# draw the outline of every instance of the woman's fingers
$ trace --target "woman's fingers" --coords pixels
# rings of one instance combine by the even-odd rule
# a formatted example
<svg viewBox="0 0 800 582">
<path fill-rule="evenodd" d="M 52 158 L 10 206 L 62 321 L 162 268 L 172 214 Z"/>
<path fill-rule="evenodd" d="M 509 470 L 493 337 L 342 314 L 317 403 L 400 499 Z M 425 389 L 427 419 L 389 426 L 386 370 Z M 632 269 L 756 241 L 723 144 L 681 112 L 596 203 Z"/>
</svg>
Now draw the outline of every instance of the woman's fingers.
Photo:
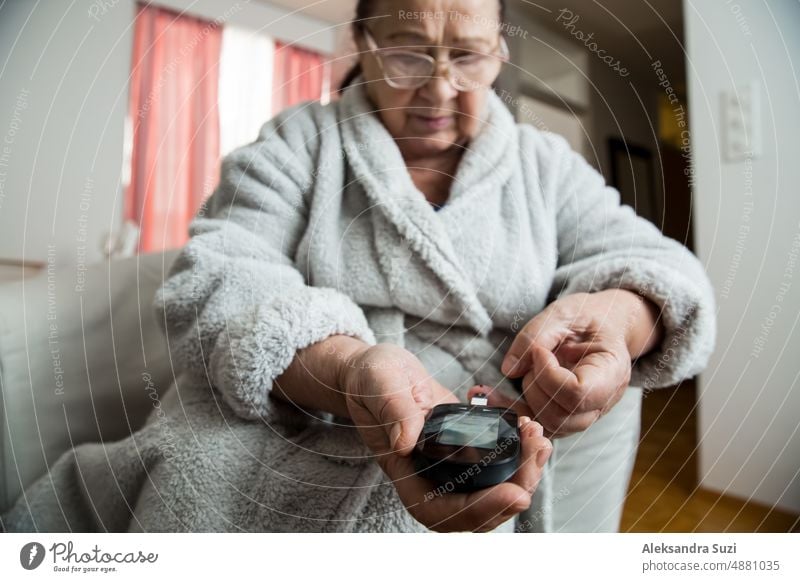
<svg viewBox="0 0 800 582">
<path fill-rule="evenodd" d="M 377 412 L 378 420 L 388 433 L 390 450 L 402 455 L 409 455 L 416 443 L 419 435 L 422 431 L 424 423 L 425 413 L 410 394 L 390 397 L 380 404 L 380 408 Z"/>
<path fill-rule="evenodd" d="M 394 370 L 383 370 L 364 379 L 370 386 L 371 392 L 358 396 L 350 410 L 353 420 L 363 435 L 368 446 L 377 452 L 394 452 L 404 455 L 410 454 L 423 427 L 426 409 L 418 400 L 432 401 L 431 387 L 416 391 L 412 389 L 407 378 L 400 375 Z"/>
<path fill-rule="evenodd" d="M 542 435 L 542 426 L 526 417 L 520 417 L 521 450 L 520 467 L 510 480 L 493 487 L 467 494 L 461 510 L 437 524 L 435 529 L 450 531 L 487 531 L 492 530 L 526 509 L 530 506 L 532 496 L 541 478 L 542 469 L 552 450 L 552 443 Z"/>
<path fill-rule="evenodd" d="M 533 494 L 541 478 L 542 470 L 552 451 L 552 443 L 544 435 L 544 427 L 538 422 L 532 420 L 528 417 L 520 417 L 521 455 L 520 466 L 511 481 L 527 491 L 529 495 Z"/>
<path fill-rule="evenodd" d="M 405 373 L 399 375 L 397 368 L 373 372 L 360 383 L 363 388 L 351 402 L 354 420 L 371 448 L 379 453 L 376 458 L 386 474 L 391 478 L 402 501 L 415 518 L 428 527 L 441 531 L 482 531 L 494 528 L 530 506 L 531 495 L 541 475 L 541 470 L 535 460 L 550 443 L 541 436 L 541 427 L 529 422 L 522 432 L 522 466 L 511 480 L 493 487 L 470 493 L 451 493 L 416 474 L 410 454 L 423 428 L 426 412 L 435 405 L 458 401 L 454 394 L 430 377 L 421 364 L 410 362 L 402 368 Z M 515 400 L 496 392 L 490 398 L 491 405 L 515 409 L 522 416 L 529 416 L 530 410 L 521 399 Z M 483 386 L 475 386 L 470 392 L 494 392 Z"/>
<path fill-rule="evenodd" d="M 446 493 L 428 502 L 426 518 L 430 520 L 426 526 L 437 531 L 488 531 L 498 526 L 526 509 L 530 506 L 531 496 L 527 491 L 511 481 L 469 493 Z"/>
<path fill-rule="evenodd" d="M 597 395 L 592 395 L 592 385 L 587 382 L 581 382 L 575 373 L 561 366 L 556 357 L 552 352 L 535 345 L 533 349 L 533 371 L 535 375 L 535 384 L 551 398 L 566 410 L 571 411 L 586 411 L 594 408 L 593 398 Z"/>
<path fill-rule="evenodd" d="M 530 320 L 516 336 L 502 363 L 501 368 L 502 373 L 511 378 L 519 378 L 529 371 L 532 365 L 532 356 L 531 349 L 535 344 L 551 350 L 555 349 L 568 333 L 569 329 L 564 326 L 560 320 L 556 320 L 551 310 L 545 310 Z"/>
<path fill-rule="evenodd" d="M 451 521 L 442 523 L 451 531 L 474 531 L 483 532 L 492 530 L 528 508 L 531 502 L 531 494 L 513 482 L 505 482 L 492 487 L 467 494 L 467 498 L 464 505 L 464 510 Z"/>
<path fill-rule="evenodd" d="M 561 366 L 552 352 L 535 347 L 533 351 L 535 382 L 544 392 L 566 410 L 579 413 L 605 409 L 621 382 L 621 372 L 619 363 L 610 352 L 594 352 L 586 355 L 571 371 Z"/>
<path fill-rule="evenodd" d="M 552 453 L 552 442 L 543 436 L 543 426 L 527 417 L 523 416 L 520 420 L 521 452 L 519 468 L 512 478 L 507 482 L 497 486 L 496 494 L 502 493 L 505 497 L 505 510 L 494 516 L 479 528 L 482 531 L 494 529 L 506 521 L 529 507 L 534 493 L 541 479 L 543 468 Z"/>
<path fill-rule="evenodd" d="M 570 411 L 567 411 L 540 389 L 535 386 L 528 385 L 525 390 L 525 397 L 533 413 L 532 417 L 543 426 L 546 432 L 551 435 L 555 434 L 559 434 L 559 430 L 563 427 L 570 415 Z M 526 377 L 534 375 L 530 373 Z"/>
<path fill-rule="evenodd" d="M 536 346 L 532 346 L 532 353 L 533 366 L 523 381 L 523 393 L 526 400 L 535 412 L 537 420 L 542 421 L 542 415 L 547 413 L 557 415 L 560 411 L 571 412 L 569 406 L 564 406 L 564 401 L 570 400 L 564 394 L 574 389 L 577 381 L 574 374 L 561 366 L 553 353 L 547 349 Z"/>
<path fill-rule="evenodd" d="M 595 346 L 592 342 L 576 342 L 569 341 L 560 343 L 553 352 L 561 366 L 573 372 L 574 368 L 580 360 L 590 353 Z"/>
<path fill-rule="evenodd" d="M 458 402 L 456 396 L 435 380 L 413 355 L 398 348 L 385 348 L 377 363 L 387 365 L 366 368 L 358 403 L 367 413 L 353 417 L 362 433 L 369 435 L 368 445 L 374 450 L 386 450 L 404 455 L 411 453 L 422 431 L 426 414 L 434 406 L 448 402 Z M 378 449 L 373 445 L 379 443 Z"/>
<path fill-rule="evenodd" d="M 537 413 L 536 417 L 545 429 L 545 433 L 550 437 L 562 437 L 586 430 L 600 417 L 600 411 L 591 411 L 583 413 L 569 413 L 560 411 L 552 406 L 548 406 L 543 412 Z"/>
<path fill-rule="evenodd" d="M 543 437 L 544 428 L 541 423 L 533 420 L 534 414 L 532 409 L 521 396 L 515 399 L 508 397 L 496 389 L 492 391 L 488 386 L 476 385 L 468 390 L 468 399 L 479 393 L 484 393 L 488 395 L 488 405 L 512 409 L 518 414 L 520 431 L 521 436 L 525 437 L 532 435 L 535 439 L 532 445 L 527 440 L 523 440 L 523 455 L 529 453 L 534 456 L 537 450 L 542 447 L 553 449 L 548 439 Z M 531 493 L 536 485 L 526 481 L 525 483 L 519 482 L 516 475 L 514 481 L 523 486 L 530 485 Z M 524 471 L 517 474 L 521 478 L 530 474 Z M 524 456 L 522 464 L 531 467 Z M 567 413 L 560 408 L 559 412 L 563 413 L 559 418 Z"/>
<path fill-rule="evenodd" d="M 552 450 L 551 442 L 542 436 L 542 426 L 523 416 L 520 420 L 521 446 L 520 467 L 510 481 L 492 487 L 469 493 L 452 493 L 415 474 L 412 459 L 391 454 L 381 463 L 387 474 L 393 481 L 401 499 L 414 517 L 426 526 L 437 531 L 487 531 L 497 527 L 529 507 L 532 495 L 541 477 L 542 468 Z"/>
<path fill-rule="evenodd" d="M 533 418 L 544 426 L 546 436 L 555 437 L 562 437 L 588 429 L 601 416 L 601 409 L 593 408 L 583 411 L 579 411 L 574 408 L 570 409 L 563 406 L 557 397 L 561 395 L 564 402 L 563 396 L 570 390 L 574 390 L 574 386 L 565 374 L 572 374 L 551 361 L 548 365 L 541 367 L 537 364 L 532 371 L 527 374 L 523 382 L 524 397 L 533 412 Z M 539 362 L 553 355 L 540 354 L 535 356 Z"/>
</svg>

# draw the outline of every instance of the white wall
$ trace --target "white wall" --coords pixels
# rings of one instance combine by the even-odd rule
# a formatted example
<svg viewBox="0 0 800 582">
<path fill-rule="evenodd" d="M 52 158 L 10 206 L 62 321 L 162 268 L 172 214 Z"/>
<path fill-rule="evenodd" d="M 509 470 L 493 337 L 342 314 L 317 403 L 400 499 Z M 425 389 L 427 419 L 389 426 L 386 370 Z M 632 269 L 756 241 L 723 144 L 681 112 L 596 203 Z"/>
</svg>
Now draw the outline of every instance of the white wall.
<svg viewBox="0 0 800 582">
<path fill-rule="evenodd" d="M 522 5 L 511 2 L 507 9 L 507 20 L 517 27 L 515 34 L 509 34 L 507 39 L 513 60 L 504 69 L 498 82 L 499 94 L 516 116 L 519 122 L 532 124 L 540 129 L 557 133 L 566 128 L 571 145 L 591 160 L 593 139 L 589 111 L 591 100 L 591 88 L 588 53 L 572 39 L 548 29 Z"/>
<path fill-rule="evenodd" d="M 701 384 L 699 424 L 701 485 L 800 513 L 800 433 L 798 429 L 800 406 L 800 330 L 800 126 L 800 34 L 800 4 L 793 0 L 740 0 L 736 2 L 684 0 L 687 25 L 689 98 L 694 167 L 695 234 L 698 251 L 716 287 L 719 313 L 719 344 Z M 760 80 L 762 91 L 763 156 L 730 164 L 721 157 L 720 116 L 721 92 L 752 80 Z"/>
<path fill-rule="evenodd" d="M 33 263 L 46 261 L 51 244 L 60 262 L 85 264 L 101 258 L 101 245 L 106 235 L 120 224 L 122 211 L 121 182 L 124 119 L 128 105 L 128 77 L 130 72 L 135 0 L 111 0 L 103 2 L 32 2 L 25 0 L 8 0 L 0 5 L 0 191 L 0 263 L 5 259 Z M 263 2 L 212 0 L 164 0 L 158 3 L 180 11 L 191 6 L 190 14 L 262 30 L 283 40 L 325 52 L 333 52 L 336 34 L 331 25 Z"/>
<path fill-rule="evenodd" d="M 520 4 L 511 2 L 509 6 L 509 20 L 527 31 L 525 35 L 512 35 L 509 41 L 516 64 L 509 67 L 502 77 L 501 87 L 514 94 L 532 87 L 556 92 L 563 101 L 555 100 L 551 103 L 564 109 L 580 122 L 584 143 L 576 149 L 609 180 L 611 176 L 608 138 L 624 136 L 633 145 L 640 145 L 650 149 L 654 157 L 654 181 L 657 186 L 661 181 L 661 169 L 658 163 L 657 116 L 656 84 L 653 77 L 639 79 L 634 75 L 621 76 L 564 30 L 555 31 L 547 28 Z M 537 117 L 547 118 L 548 110 L 533 110 Z M 571 144 L 579 141 L 570 129 Z M 594 30 L 591 23 L 586 21 L 587 30 Z M 560 126 L 557 122 L 551 130 L 558 131 Z M 518 116 L 522 122 L 525 116 Z"/>
<path fill-rule="evenodd" d="M 12 0 L 0 8 L 0 62 L 4 65 L 0 72 L 0 156 L 4 151 L 10 163 L 2 184 L 4 198 L 0 199 L 0 258 L 42 262 L 47 258 L 48 245 L 53 244 L 57 255 L 69 261 L 90 261 L 99 257 L 101 238 L 117 220 L 119 204 L 119 180 L 122 156 L 123 118 L 127 105 L 126 82 L 130 68 L 132 22 L 134 5 L 132 0 L 121 1 L 96 21 L 87 12 L 88 3 L 32 2 Z"/>
<path fill-rule="evenodd" d="M 521 84 L 556 93 L 564 102 L 560 104 L 565 107 L 571 106 L 581 110 L 589 107 L 591 96 L 589 55 L 585 48 L 576 43 L 574 39 L 568 38 L 547 28 L 528 13 L 514 14 L 523 7 L 512 5 L 509 9 L 509 21 L 523 28 L 523 33 L 510 35 L 509 40 L 518 68 Z"/>
</svg>

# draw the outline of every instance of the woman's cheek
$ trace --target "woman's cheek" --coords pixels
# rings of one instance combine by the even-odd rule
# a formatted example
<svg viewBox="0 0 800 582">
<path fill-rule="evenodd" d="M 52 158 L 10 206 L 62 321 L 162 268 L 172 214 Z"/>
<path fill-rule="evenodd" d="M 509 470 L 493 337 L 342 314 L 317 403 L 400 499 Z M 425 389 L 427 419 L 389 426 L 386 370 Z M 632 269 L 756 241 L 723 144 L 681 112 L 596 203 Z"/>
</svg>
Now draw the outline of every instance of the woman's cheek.
<svg viewBox="0 0 800 582">
<path fill-rule="evenodd" d="M 403 137 L 406 133 L 407 116 L 402 109 L 391 108 L 382 109 L 382 119 L 383 123 L 389 132 L 393 137 Z"/>
<path fill-rule="evenodd" d="M 470 139 L 475 133 L 475 120 L 470 117 L 469 115 L 461 114 L 459 118 L 460 120 L 457 139 L 459 138 L 463 139 L 465 138 Z"/>
<path fill-rule="evenodd" d="M 476 134 L 480 125 L 480 121 L 484 113 L 484 108 L 486 104 L 487 96 L 484 90 L 468 93 L 462 93 L 459 101 L 460 109 L 460 132 L 464 137 L 471 138 Z"/>
</svg>

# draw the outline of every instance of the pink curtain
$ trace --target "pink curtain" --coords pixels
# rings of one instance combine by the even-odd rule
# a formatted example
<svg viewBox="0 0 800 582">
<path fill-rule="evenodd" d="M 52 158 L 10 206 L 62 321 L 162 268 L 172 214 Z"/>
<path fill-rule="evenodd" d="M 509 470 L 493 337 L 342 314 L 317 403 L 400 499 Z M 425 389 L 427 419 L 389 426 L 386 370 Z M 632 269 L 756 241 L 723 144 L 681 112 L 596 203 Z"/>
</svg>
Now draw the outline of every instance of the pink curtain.
<svg viewBox="0 0 800 582">
<path fill-rule="evenodd" d="M 312 100 L 327 100 L 329 96 L 329 68 L 323 56 L 318 53 L 276 41 L 276 47 L 274 65 L 273 113 L 277 113 L 300 102 Z"/>
<path fill-rule="evenodd" d="M 182 246 L 188 239 L 188 224 L 218 182 L 219 148 L 218 87 L 221 28 L 214 23 L 140 3 L 135 23 L 131 84 L 130 115 L 133 126 L 133 146 L 130 184 L 126 194 L 125 217 L 141 225 L 140 252 L 148 252 Z"/>
</svg>

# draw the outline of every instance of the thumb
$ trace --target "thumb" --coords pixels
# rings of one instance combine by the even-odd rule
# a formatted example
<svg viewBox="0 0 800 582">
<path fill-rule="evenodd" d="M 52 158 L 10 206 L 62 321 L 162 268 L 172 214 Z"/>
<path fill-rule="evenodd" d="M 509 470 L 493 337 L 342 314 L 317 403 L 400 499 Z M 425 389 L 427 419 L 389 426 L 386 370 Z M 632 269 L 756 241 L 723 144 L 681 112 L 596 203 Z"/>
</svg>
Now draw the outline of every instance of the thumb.
<svg viewBox="0 0 800 582">
<path fill-rule="evenodd" d="M 407 455 L 411 453 L 423 428 L 426 413 L 410 393 L 393 395 L 382 402 L 376 403 L 380 406 L 378 420 L 387 434 L 390 450 L 401 455 Z"/>
<path fill-rule="evenodd" d="M 397 403 L 396 407 L 387 410 L 388 414 L 396 415 L 405 414 L 402 418 L 392 424 L 389 430 L 389 440 L 391 450 L 402 455 L 410 454 L 423 430 L 425 419 L 429 411 L 438 405 L 450 403 L 459 403 L 458 399 L 453 393 L 431 377 L 427 377 L 418 383 L 419 390 L 414 391 L 408 402 Z"/>
</svg>

